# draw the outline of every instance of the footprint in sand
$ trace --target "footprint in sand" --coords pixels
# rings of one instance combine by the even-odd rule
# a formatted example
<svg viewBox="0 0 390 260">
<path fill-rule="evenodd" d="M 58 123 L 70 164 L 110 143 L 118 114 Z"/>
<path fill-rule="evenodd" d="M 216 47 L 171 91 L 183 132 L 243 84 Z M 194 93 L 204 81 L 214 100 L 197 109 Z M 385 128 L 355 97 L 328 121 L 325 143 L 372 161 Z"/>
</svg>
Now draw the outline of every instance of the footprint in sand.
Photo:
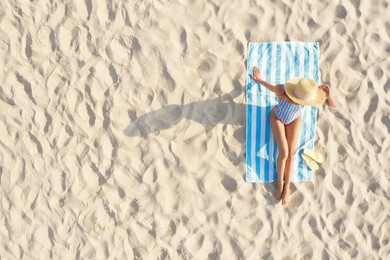
<svg viewBox="0 0 390 260">
<path fill-rule="evenodd" d="M 88 232 L 93 232 L 97 233 L 108 232 L 112 231 L 116 227 L 115 214 L 112 210 L 108 208 L 103 205 L 99 205 L 95 204 L 90 207 L 80 214 L 78 218 L 78 223 Z"/>
<path fill-rule="evenodd" d="M 46 51 L 54 51 L 55 49 L 55 43 L 54 34 L 51 28 L 45 25 L 38 30 L 37 37 L 37 41 L 39 45 L 40 46 Z"/>
<path fill-rule="evenodd" d="M 0 54 L 7 53 L 9 49 L 9 45 L 8 41 L 4 40 L 5 39 L 0 39 Z"/>
<path fill-rule="evenodd" d="M 121 33 L 120 36 L 120 41 L 124 46 L 125 47 L 130 49 L 133 51 L 138 51 L 142 48 L 141 47 L 137 38 L 129 33 Z"/>
</svg>

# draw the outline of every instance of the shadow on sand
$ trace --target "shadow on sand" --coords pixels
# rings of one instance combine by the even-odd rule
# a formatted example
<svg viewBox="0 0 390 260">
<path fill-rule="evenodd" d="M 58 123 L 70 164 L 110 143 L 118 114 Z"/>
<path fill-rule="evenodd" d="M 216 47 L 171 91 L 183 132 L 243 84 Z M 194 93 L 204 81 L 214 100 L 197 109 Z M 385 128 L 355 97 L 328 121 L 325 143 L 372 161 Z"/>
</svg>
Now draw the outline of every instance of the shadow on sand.
<svg viewBox="0 0 390 260">
<path fill-rule="evenodd" d="M 141 136 L 145 139 L 151 133 L 159 133 L 159 131 L 172 127 L 183 119 L 190 119 L 206 126 L 210 126 L 218 124 L 226 124 L 242 126 L 243 127 L 235 131 L 234 137 L 241 143 L 245 143 L 246 104 L 233 103 L 233 99 L 244 92 L 242 87 L 236 88 L 233 91 L 220 97 L 206 101 L 202 101 L 181 105 L 167 105 L 159 109 L 143 115 L 139 117 L 137 117 L 129 112 L 132 122 L 124 131 L 125 135 L 130 136 Z"/>
</svg>

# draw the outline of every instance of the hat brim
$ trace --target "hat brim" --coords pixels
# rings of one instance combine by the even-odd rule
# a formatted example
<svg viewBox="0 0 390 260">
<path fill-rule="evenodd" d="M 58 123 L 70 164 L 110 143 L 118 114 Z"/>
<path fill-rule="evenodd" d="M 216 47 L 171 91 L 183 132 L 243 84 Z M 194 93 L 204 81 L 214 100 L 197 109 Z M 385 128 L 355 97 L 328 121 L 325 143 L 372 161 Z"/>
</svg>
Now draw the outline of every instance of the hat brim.
<svg viewBox="0 0 390 260">
<path fill-rule="evenodd" d="M 288 97 L 293 101 L 296 103 L 309 106 L 318 106 L 322 105 L 325 101 L 326 100 L 326 96 L 325 92 L 321 89 L 318 89 L 317 93 L 315 98 L 311 100 L 303 100 L 299 98 L 294 95 L 294 89 L 301 78 L 295 78 L 288 80 L 285 85 L 285 92 Z"/>
</svg>

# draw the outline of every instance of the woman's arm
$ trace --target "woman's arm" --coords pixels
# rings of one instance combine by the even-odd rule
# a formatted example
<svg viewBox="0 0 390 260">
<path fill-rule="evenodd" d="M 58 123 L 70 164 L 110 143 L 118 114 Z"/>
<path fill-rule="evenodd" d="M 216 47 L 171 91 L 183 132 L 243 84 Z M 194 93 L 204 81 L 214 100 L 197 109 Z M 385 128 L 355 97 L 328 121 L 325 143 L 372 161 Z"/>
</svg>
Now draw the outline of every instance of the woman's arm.
<svg viewBox="0 0 390 260">
<path fill-rule="evenodd" d="M 282 95 L 284 91 L 282 86 L 280 85 L 276 85 L 276 86 L 269 83 L 261 79 L 260 73 L 259 69 L 255 66 L 253 69 L 253 73 L 252 76 L 254 80 L 270 90 L 271 91 L 278 95 Z"/>
<path fill-rule="evenodd" d="M 330 92 L 330 86 L 328 85 L 320 85 L 320 88 L 325 92 L 326 96 L 327 100 L 326 98 L 326 103 L 329 107 L 333 107 L 333 108 L 337 107 L 337 103 L 335 99 L 332 96 Z"/>
</svg>

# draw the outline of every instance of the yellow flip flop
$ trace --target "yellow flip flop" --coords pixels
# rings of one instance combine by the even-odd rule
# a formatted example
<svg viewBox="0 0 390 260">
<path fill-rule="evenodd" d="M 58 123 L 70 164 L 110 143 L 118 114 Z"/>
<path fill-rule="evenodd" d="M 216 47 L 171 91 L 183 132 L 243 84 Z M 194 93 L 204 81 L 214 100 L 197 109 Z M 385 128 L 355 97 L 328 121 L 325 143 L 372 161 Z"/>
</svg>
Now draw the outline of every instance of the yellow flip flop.
<svg viewBox="0 0 390 260">
<path fill-rule="evenodd" d="M 308 167 L 314 171 L 315 171 L 319 169 L 319 165 L 311 158 L 303 153 L 302 152 L 302 156 L 305 162 L 308 166 Z"/>
<path fill-rule="evenodd" d="M 303 150 L 303 154 L 309 157 L 318 163 L 323 163 L 324 159 L 322 155 L 317 152 L 314 151 L 306 148 Z"/>
</svg>

